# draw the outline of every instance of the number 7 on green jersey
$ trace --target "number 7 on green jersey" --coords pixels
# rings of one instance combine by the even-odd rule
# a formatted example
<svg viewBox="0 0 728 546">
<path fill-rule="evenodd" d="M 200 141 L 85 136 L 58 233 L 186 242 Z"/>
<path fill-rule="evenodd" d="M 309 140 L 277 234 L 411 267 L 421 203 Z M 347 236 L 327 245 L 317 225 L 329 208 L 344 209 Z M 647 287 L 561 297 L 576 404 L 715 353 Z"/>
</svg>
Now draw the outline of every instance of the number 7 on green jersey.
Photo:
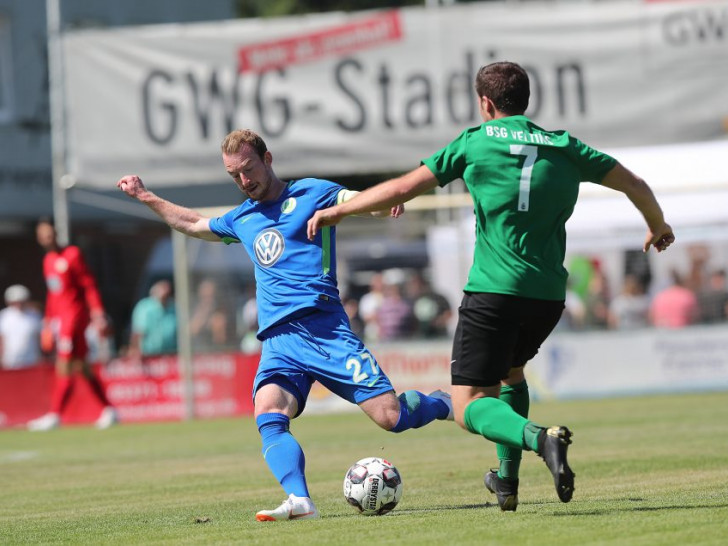
<svg viewBox="0 0 728 546">
<path fill-rule="evenodd" d="M 510 153 L 514 155 L 523 155 L 525 158 L 522 168 L 519 188 L 518 211 L 525 212 L 529 211 L 530 186 L 533 166 L 537 158 L 538 150 L 537 146 L 523 145 L 514 145 L 510 145 Z"/>
</svg>

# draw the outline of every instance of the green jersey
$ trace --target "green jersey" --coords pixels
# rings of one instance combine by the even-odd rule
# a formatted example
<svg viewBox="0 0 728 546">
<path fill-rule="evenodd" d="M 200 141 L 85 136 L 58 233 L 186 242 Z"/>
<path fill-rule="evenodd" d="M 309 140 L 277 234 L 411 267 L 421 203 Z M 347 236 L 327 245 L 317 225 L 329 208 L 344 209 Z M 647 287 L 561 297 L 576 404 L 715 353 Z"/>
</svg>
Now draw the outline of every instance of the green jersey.
<svg viewBox="0 0 728 546">
<path fill-rule="evenodd" d="M 474 257 L 465 290 L 473 292 L 489 292 L 548 300 L 564 300 L 567 272 L 564 266 L 566 239 L 565 223 L 572 214 L 578 196 L 579 184 L 583 181 L 600 183 L 606 173 L 616 165 L 615 159 L 588 146 L 564 131 L 545 131 L 523 115 L 496 119 L 465 131 L 444 148 L 423 161 L 443 186 L 455 179 L 463 179 L 473 199 L 476 222 L 476 237 Z"/>
</svg>

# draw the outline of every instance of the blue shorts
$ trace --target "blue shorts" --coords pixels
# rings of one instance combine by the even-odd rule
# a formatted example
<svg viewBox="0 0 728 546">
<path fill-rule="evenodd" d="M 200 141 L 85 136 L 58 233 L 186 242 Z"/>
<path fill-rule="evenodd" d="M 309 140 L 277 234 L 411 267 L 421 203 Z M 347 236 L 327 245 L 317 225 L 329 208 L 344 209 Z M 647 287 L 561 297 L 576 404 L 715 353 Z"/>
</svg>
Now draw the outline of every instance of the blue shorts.
<svg viewBox="0 0 728 546">
<path fill-rule="evenodd" d="M 298 399 L 298 416 L 303 410 L 313 382 L 318 381 L 333 393 L 355 405 L 373 397 L 393 390 L 391 382 L 362 342 L 351 330 L 348 318 L 342 308 L 340 312 L 325 312 L 317 311 L 272 328 L 267 332 L 268 336 L 263 342 L 261 358 L 254 383 L 253 396 L 263 384 L 274 383 L 288 391 Z"/>
</svg>

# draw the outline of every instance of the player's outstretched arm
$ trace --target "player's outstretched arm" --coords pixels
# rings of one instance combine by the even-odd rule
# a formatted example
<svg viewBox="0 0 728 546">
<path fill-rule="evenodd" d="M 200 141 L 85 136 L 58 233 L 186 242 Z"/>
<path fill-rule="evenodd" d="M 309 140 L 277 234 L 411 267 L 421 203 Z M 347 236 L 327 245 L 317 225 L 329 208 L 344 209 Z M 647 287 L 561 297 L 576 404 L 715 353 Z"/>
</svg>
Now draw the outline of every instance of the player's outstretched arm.
<svg viewBox="0 0 728 546">
<path fill-rule="evenodd" d="M 362 214 L 362 216 L 366 216 L 366 215 L 379 218 L 383 218 L 388 217 L 397 218 L 404 214 L 405 208 L 403 203 L 389 208 Z M 343 203 L 352 199 L 360 193 L 359 191 L 347 190 L 343 190 L 339 193 L 337 204 Z"/>
<path fill-rule="evenodd" d="M 210 241 L 221 241 L 219 237 L 210 230 L 208 218 L 191 209 L 177 205 L 158 196 L 146 188 L 140 178 L 135 175 L 126 175 L 117 182 L 117 187 L 131 197 L 136 199 L 147 206 L 172 228 L 189 236 Z"/>
<path fill-rule="evenodd" d="M 665 250 L 676 240 L 671 226 L 665 222 L 662 210 L 654 194 L 648 184 L 642 179 L 618 163 L 606 175 L 602 182 L 603 186 L 623 192 L 643 215 L 648 227 L 648 232 L 642 249 L 646 253 L 652 245 L 659 253 Z"/>
<path fill-rule="evenodd" d="M 338 224 L 346 216 L 373 212 L 394 208 L 420 194 L 433 189 L 438 185 L 438 181 L 429 168 L 423 165 L 404 175 L 381 183 L 358 194 L 350 200 L 329 208 L 317 211 L 308 222 L 307 231 L 308 237 L 311 241 L 321 227 Z"/>
</svg>

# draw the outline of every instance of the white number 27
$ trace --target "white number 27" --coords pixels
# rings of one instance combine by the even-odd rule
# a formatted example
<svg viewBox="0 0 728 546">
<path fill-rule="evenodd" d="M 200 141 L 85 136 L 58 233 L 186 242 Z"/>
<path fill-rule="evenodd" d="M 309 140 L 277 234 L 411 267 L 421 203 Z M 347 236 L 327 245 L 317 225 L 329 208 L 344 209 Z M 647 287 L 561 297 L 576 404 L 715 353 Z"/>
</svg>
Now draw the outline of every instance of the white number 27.
<svg viewBox="0 0 728 546">
<path fill-rule="evenodd" d="M 365 363 L 364 361 L 367 361 L 371 369 L 371 373 L 375 376 L 379 374 L 379 369 L 375 360 L 370 354 L 365 352 L 360 355 L 361 361 L 357 358 L 353 357 L 347 360 L 346 365 L 347 370 L 353 370 L 352 377 L 353 381 L 358 384 L 366 380 L 370 376 L 361 369 Z"/>
<path fill-rule="evenodd" d="M 533 166 L 537 158 L 538 150 L 537 146 L 521 145 L 510 145 L 510 153 L 514 155 L 522 155 L 526 157 L 522 168 L 519 188 L 518 211 L 526 212 L 529 210 L 530 188 L 531 179 Z"/>
</svg>

